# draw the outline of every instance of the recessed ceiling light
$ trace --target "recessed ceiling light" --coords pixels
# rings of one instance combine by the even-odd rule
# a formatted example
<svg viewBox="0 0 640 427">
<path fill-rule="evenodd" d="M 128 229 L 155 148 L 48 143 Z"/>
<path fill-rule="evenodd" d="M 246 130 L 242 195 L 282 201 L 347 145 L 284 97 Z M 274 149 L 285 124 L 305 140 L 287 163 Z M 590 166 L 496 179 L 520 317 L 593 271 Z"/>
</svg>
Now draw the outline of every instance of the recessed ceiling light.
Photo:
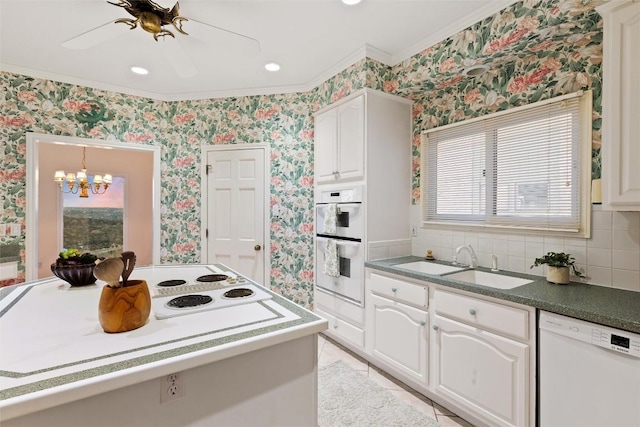
<svg viewBox="0 0 640 427">
<path fill-rule="evenodd" d="M 487 72 L 490 68 L 489 66 L 480 64 L 482 65 L 475 65 L 467 68 L 462 71 L 463 75 L 471 77 L 475 77 L 480 76 Z"/>
<path fill-rule="evenodd" d="M 146 75 L 150 72 L 146 69 L 138 66 L 132 66 L 130 69 L 132 72 L 141 75 Z"/>
<path fill-rule="evenodd" d="M 343 3 L 347 5 L 355 5 L 361 2 L 361 0 L 342 0 Z"/>
<path fill-rule="evenodd" d="M 269 71 L 275 71 L 273 72 L 280 70 L 280 65 L 272 62 L 273 63 L 269 63 L 265 64 L 265 69 Z"/>
</svg>

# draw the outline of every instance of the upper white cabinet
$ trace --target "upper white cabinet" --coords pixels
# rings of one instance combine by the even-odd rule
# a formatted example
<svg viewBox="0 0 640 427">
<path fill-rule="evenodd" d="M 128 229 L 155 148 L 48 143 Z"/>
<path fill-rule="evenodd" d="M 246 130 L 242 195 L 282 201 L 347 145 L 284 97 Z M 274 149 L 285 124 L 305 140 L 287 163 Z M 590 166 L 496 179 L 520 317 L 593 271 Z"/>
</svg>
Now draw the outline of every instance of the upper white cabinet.
<svg viewBox="0 0 640 427">
<path fill-rule="evenodd" d="M 356 98 L 316 116 L 315 125 L 315 166 L 317 183 L 358 180 L 364 177 L 365 116 L 365 96 L 359 94 Z"/>
<path fill-rule="evenodd" d="M 637 74 L 640 70 L 640 49 L 638 45 L 640 38 L 640 2 L 628 1 L 610 1 L 597 8 L 604 21 L 604 48 L 602 104 L 602 201 L 604 209 L 628 211 L 640 210 L 640 124 L 640 79 Z"/>
<path fill-rule="evenodd" d="M 392 95 L 369 89 L 363 89 L 317 112 L 315 116 L 315 180 L 318 185 L 346 182 L 365 181 L 370 184 L 371 178 L 376 174 L 380 175 L 381 166 L 394 184 L 396 175 L 406 178 L 406 174 L 411 170 L 411 101 Z"/>
<path fill-rule="evenodd" d="M 326 182 L 330 182 L 336 179 L 337 171 L 337 155 L 338 133 L 337 110 L 333 109 L 325 112 L 316 116 L 315 121 L 315 173 L 316 177 L 315 180 L 317 183 Z"/>
</svg>

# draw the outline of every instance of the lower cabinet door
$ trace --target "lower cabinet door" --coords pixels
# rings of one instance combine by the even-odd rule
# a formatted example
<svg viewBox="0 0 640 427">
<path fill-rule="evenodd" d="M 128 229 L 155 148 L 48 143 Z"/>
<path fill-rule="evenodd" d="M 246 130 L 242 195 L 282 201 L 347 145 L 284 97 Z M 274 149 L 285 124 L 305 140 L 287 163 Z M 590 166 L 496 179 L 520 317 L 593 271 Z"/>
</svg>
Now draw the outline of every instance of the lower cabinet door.
<svg viewBox="0 0 640 427">
<path fill-rule="evenodd" d="M 426 386 L 427 382 L 427 370 L 428 364 L 427 347 L 428 341 L 427 330 L 428 313 L 423 311 L 389 299 L 370 294 L 369 305 L 371 324 L 368 328 L 371 334 L 371 352 L 373 356 L 384 364 L 401 372 Z"/>
<path fill-rule="evenodd" d="M 432 375 L 436 393 L 486 420 L 490 425 L 501 426 L 529 426 L 529 345 L 506 338 L 435 315 L 432 322 L 431 344 L 433 348 L 433 368 Z"/>
</svg>

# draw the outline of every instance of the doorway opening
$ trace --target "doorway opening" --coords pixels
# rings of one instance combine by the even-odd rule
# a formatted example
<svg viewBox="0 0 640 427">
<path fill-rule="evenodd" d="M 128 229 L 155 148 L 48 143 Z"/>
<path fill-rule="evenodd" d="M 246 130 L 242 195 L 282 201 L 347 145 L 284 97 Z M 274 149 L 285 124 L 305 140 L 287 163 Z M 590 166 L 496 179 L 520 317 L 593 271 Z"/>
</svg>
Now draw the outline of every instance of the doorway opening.
<svg viewBox="0 0 640 427">
<path fill-rule="evenodd" d="M 160 264 L 160 146 L 155 146 L 32 133 L 27 132 L 27 199 L 25 241 L 25 277 L 27 281 L 51 276 L 49 265 L 53 262 L 65 244 L 64 229 L 64 202 L 57 184 L 53 178 L 57 169 L 73 170 L 78 168 L 78 149 L 86 147 L 88 158 L 96 160 L 87 165 L 90 170 L 108 169 L 115 177 L 124 179 L 122 223 L 122 233 L 118 232 L 119 237 L 108 236 L 109 245 L 122 241 L 122 249 L 135 251 L 138 258 L 138 265 Z M 89 234 L 105 234 L 104 229 L 89 221 L 86 230 Z M 105 194 L 90 195 L 88 200 L 98 201 L 111 192 L 111 186 Z M 76 237 L 76 245 L 86 245 L 85 240 Z M 95 215 L 96 211 L 87 214 Z"/>
</svg>

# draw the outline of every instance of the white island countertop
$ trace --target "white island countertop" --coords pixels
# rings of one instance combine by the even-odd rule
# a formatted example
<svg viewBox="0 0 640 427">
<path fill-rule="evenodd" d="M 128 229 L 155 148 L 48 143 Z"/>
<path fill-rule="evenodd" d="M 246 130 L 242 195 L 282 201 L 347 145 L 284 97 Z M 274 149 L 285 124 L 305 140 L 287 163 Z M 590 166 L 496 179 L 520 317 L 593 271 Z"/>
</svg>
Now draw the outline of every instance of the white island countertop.
<svg viewBox="0 0 640 427">
<path fill-rule="evenodd" d="M 272 297 L 259 301 L 158 320 L 152 312 L 146 325 L 136 330 L 115 334 L 104 333 L 98 321 L 98 304 L 103 283 L 73 288 L 56 277 L 7 288 L 0 289 L 0 421 L 6 420 L 170 374 L 208 364 L 321 332 L 327 328 L 327 322 L 309 311 L 263 288 Z M 229 271 L 225 266 L 218 264 L 169 266 L 136 267 L 130 279 L 145 279 L 153 296 L 157 289 L 156 284 L 164 280 L 198 276 Z"/>
</svg>

